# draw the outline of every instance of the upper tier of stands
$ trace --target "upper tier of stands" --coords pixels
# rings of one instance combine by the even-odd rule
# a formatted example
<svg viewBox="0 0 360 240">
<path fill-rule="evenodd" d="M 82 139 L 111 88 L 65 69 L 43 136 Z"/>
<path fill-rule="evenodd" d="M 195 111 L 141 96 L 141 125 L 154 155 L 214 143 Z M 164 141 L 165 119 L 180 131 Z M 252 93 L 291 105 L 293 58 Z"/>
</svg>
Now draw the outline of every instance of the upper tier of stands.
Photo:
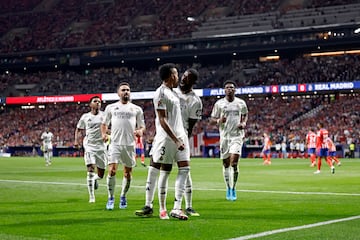
<svg viewBox="0 0 360 240">
<path fill-rule="evenodd" d="M 202 37 L 226 34 L 236 34 L 249 32 L 266 31 L 277 29 L 354 22 L 359 22 L 360 1 L 301 1 L 296 5 L 291 5 L 291 1 L 271 0 L 262 1 L 258 0 L 252 1 L 243 0 L 239 1 L 227 0 L 197 1 L 195 5 L 191 0 L 174 1 L 158 0 L 147 0 L 143 1 L 135 0 L 124 1 L 120 0 L 53 0 L 49 1 L 27 0 L 2 1 L 0 7 L 0 53 L 9 53 L 36 50 L 58 49 L 89 46 L 99 46 L 117 44 L 132 41 L 147 41 Z"/>
<path fill-rule="evenodd" d="M 288 12 L 274 11 L 248 15 L 226 16 L 219 18 L 212 18 L 204 22 L 197 30 L 192 33 L 192 37 L 196 38 L 203 37 L 208 37 L 225 35 L 247 34 L 265 31 L 271 31 L 281 29 L 288 29 L 315 26 L 356 22 L 360 22 L 360 4 L 356 3 L 354 4 L 333 6 L 301 9 L 286 11 Z"/>
</svg>

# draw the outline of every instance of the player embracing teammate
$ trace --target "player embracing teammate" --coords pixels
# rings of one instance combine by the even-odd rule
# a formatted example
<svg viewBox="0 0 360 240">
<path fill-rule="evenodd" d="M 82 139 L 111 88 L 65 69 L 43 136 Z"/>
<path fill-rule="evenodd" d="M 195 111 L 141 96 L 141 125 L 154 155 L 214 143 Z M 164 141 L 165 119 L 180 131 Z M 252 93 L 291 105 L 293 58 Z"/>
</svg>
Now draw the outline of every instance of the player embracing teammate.
<svg viewBox="0 0 360 240">
<path fill-rule="evenodd" d="M 327 140 L 329 135 L 328 130 L 324 128 L 323 123 L 319 123 L 317 124 L 318 132 L 317 130 L 316 145 L 316 151 L 318 159 L 317 168 L 317 169 L 314 173 L 314 174 L 318 174 L 321 172 L 322 158 L 324 158 L 327 163 L 330 167 L 331 169 L 331 173 L 334 174 L 335 172 L 335 168 L 330 158 L 328 158 L 328 147 Z"/>
</svg>

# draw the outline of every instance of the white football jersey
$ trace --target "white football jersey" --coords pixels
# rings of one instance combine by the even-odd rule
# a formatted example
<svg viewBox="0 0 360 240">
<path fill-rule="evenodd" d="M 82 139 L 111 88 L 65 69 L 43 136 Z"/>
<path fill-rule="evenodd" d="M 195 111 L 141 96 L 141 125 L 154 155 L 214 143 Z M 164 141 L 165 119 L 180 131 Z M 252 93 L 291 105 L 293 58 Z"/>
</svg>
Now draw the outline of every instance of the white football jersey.
<svg viewBox="0 0 360 240">
<path fill-rule="evenodd" d="M 134 146 L 135 142 L 135 137 L 134 132 L 137 127 L 145 127 L 143 111 L 140 107 L 130 102 L 124 104 L 118 101 L 109 105 L 105 108 L 105 117 L 103 123 L 109 126 L 111 122 L 111 144 L 129 146 Z"/>
<path fill-rule="evenodd" d="M 154 140 L 158 139 L 169 138 L 167 134 L 160 124 L 158 115 L 157 110 L 165 110 L 167 115 L 167 121 L 169 125 L 172 129 L 177 137 L 187 137 L 186 133 L 184 129 L 181 112 L 180 101 L 179 97 L 173 90 L 169 88 L 162 84 L 155 92 L 154 96 L 153 101 L 156 117 L 155 122 L 156 130 L 156 134 Z"/>
<path fill-rule="evenodd" d="M 203 106 L 200 97 L 196 95 L 194 91 L 190 91 L 189 93 L 185 94 L 183 94 L 179 88 L 174 89 L 178 95 L 180 99 L 180 102 L 182 117 L 184 127 L 187 134 L 189 127 L 189 119 L 194 119 L 201 120 L 202 114 L 202 110 Z"/>
<path fill-rule="evenodd" d="M 53 133 L 49 132 L 43 132 L 41 136 L 41 140 L 42 139 L 44 144 L 50 144 L 52 143 Z"/>
<path fill-rule="evenodd" d="M 237 137 L 244 138 L 244 130 L 239 130 L 238 126 L 241 120 L 241 116 L 248 113 L 248 109 L 245 101 L 239 98 L 235 97 L 235 99 L 230 103 L 225 97 L 217 101 L 214 106 L 211 115 L 211 117 L 215 118 L 226 117 L 226 122 L 219 125 L 220 139 L 232 139 Z"/>
<path fill-rule="evenodd" d="M 84 137 L 83 141 L 83 145 L 85 149 L 85 151 L 90 152 L 95 152 L 101 150 L 105 150 L 106 146 L 102 138 L 100 126 L 105 116 L 105 114 L 103 111 L 99 111 L 97 115 L 92 114 L 91 112 L 85 113 L 83 114 L 77 124 L 77 128 L 81 129 L 85 129 L 86 136 Z"/>
</svg>

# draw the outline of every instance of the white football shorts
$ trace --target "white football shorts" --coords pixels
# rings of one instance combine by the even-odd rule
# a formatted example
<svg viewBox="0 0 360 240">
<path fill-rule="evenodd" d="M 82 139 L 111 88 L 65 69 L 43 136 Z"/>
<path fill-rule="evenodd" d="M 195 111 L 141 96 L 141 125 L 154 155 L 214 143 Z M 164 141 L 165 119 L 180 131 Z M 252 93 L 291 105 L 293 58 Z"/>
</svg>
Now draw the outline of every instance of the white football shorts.
<svg viewBox="0 0 360 240">
<path fill-rule="evenodd" d="M 116 163 L 117 164 L 122 164 L 122 165 L 127 167 L 132 168 L 136 166 L 136 162 L 135 157 L 136 157 L 135 150 L 135 146 L 121 146 L 110 144 L 109 149 L 109 157 L 108 164 Z"/>
<path fill-rule="evenodd" d="M 242 150 L 243 142 L 241 138 L 236 138 L 232 139 L 229 139 L 221 140 L 220 147 L 220 157 L 221 159 L 225 159 L 229 158 L 231 154 L 237 154 L 241 156 Z"/>
<path fill-rule="evenodd" d="M 108 157 L 108 154 L 106 150 L 105 151 L 89 152 L 85 152 L 84 155 L 84 159 L 86 167 L 88 165 L 95 164 L 98 168 L 103 169 L 105 169 Z"/>
<path fill-rule="evenodd" d="M 155 163 L 173 164 L 179 161 L 190 161 L 190 153 L 189 142 L 187 137 L 183 137 L 185 138 L 181 138 L 185 146 L 184 150 L 181 150 L 183 151 L 178 150 L 177 145 L 172 140 L 168 138 L 164 138 L 159 141 L 154 141 L 153 144 L 151 151 L 152 156 Z"/>
</svg>

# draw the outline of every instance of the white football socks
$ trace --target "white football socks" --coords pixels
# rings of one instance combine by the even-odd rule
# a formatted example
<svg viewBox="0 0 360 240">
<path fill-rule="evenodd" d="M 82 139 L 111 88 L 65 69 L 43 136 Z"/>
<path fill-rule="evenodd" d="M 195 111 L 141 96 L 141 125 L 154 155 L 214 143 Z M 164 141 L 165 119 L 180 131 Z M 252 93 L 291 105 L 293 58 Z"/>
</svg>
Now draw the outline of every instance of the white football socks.
<svg viewBox="0 0 360 240">
<path fill-rule="evenodd" d="M 116 176 L 111 176 L 107 175 L 107 180 L 108 196 L 109 198 L 113 198 L 114 196 L 115 187 L 116 181 Z"/>
<path fill-rule="evenodd" d="M 96 174 L 93 172 L 87 172 L 87 185 L 90 199 L 91 198 L 95 198 L 94 192 L 95 178 Z"/>
<path fill-rule="evenodd" d="M 160 170 L 151 166 L 149 166 L 148 170 L 148 174 L 146 184 L 146 193 L 145 206 L 149 206 L 149 207 L 153 208 L 153 204 L 154 196 L 156 185 L 158 175 L 160 171 Z"/>
<path fill-rule="evenodd" d="M 178 172 L 178 173 L 175 184 L 175 194 L 174 209 L 181 209 L 181 204 L 185 189 L 185 181 L 186 181 L 190 170 L 190 166 L 185 166 L 187 167 L 179 167 Z"/>
<path fill-rule="evenodd" d="M 168 185 L 168 180 L 170 173 L 169 171 L 160 170 L 160 174 L 158 184 L 158 189 L 159 207 L 160 207 L 159 210 L 161 211 L 166 210 L 166 201 Z"/>
<path fill-rule="evenodd" d="M 185 203 L 185 208 L 192 208 L 192 191 L 193 193 L 192 186 L 192 180 L 190 172 L 189 173 L 185 183 L 185 191 L 184 195 Z"/>
</svg>

